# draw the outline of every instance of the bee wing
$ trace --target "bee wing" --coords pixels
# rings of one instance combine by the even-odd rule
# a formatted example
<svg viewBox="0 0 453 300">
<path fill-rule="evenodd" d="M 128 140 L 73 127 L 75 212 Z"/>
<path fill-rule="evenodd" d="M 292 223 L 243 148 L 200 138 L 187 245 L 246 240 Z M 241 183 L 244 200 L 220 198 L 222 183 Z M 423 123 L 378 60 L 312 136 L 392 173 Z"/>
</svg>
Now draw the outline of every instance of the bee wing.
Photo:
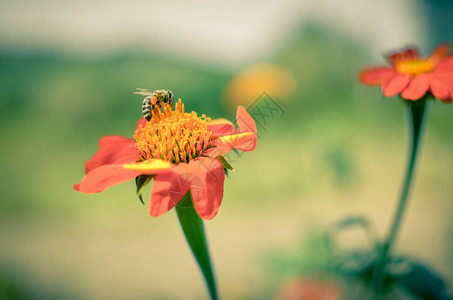
<svg viewBox="0 0 453 300">
<path fill-rule="evenodd" d="M 136 94 L 147 96 L 151 96 L 155 94 L 154 93 L 153 91 L 146 90 L 148 89 L 137 88 L 138 91 L 133 93 Z"/>
</svg>

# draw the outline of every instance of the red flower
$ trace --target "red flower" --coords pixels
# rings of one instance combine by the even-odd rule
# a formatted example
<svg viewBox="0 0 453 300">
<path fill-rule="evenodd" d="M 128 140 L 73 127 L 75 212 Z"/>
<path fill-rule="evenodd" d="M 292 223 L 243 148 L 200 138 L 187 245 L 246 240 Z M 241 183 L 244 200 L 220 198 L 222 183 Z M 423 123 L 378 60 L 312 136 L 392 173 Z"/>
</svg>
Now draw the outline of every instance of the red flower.
<svg viewBox="0 0 453 300">
<path fill-rule="evenodd" d="M 402 52 L 389 55 L 388 59 L 392 67 L 381 67 L 364 70 L 360 75 L 360 82 L 367 85 L 381 85 L 383 94 L 388 97 L 391 97 L 400 94 L 404 99 L 411 100 L 417 100 L 422 98 L 428 92 L 444 102 L 453 102 L 453 56 L 449 55 L 450 47 L 447 45 L 440 45 L 429 58 L 420 58 L 416 50 L 411 47 Z"/>
<path fill-rule="evenodd" d="M 157 109 L 153 112 L 153 116 L 148 123 L 144 118 L 139 120 L 134 136 L 135 140 L 120 136 L 105 136 L 100 140 L 98 152 L 85 163 L 85 176 L 81 183 L 74 185 L 74 189 L 88 194 L 100 192 L 114 185 L 125 182 L 142 175 L 154 180 L 151 191 L 150 214 L 154 217 L 160 216 L 177 205 L 190 189 L 195 208 L 200 216 L 206 220 L 212 219 L 218 212 L 222 199 L 225 174 L 222 155 L 234 148 L 244 151 L 251 151 L 256 147 L 257 131 L 254 120 L 242 106 L 238 106 L 236 119 L 238 126 L 236 130 L 231 122 L 224 119 L 211 120 L 205 116 L 198 117 L 196 112 L 188 113 L 184 112 L 184 104 L 179 100 L 173 111 L 170 106 L 163 107 L 163 112 Z"/>
<path fill-rule="evenodd" d="M 299 278 L 295 277 L 284 285 L 280 290 L 277 296 L 277 300 L 339 300 L 341 297 L 341 287 L 336 282 L 324 280 L 318 280 L 306 278 Z"/>
</svg>

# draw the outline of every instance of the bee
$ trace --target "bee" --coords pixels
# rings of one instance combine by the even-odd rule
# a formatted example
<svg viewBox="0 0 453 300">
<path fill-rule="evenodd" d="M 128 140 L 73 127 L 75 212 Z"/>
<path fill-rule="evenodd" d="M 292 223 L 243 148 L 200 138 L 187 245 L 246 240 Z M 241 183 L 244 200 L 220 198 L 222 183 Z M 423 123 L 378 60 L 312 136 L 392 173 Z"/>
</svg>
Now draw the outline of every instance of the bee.
<svg viewBox="0 0 453 300">
<path fill-rule="evenodd" d="M 152 116 L 151 112 L 157 107 L 160 109 L 164 104 L 168 104 L 171 106 L 173 103 L 173 93 L 169 90 L 157 90 L 151 91 L 144 89 L 138 88 L 136 89 L 140 91 L 133 93 L 146 96 L 142 104 L 142 114 L 144 118 L 148 121 L 150 121 Z"/>
</svg>

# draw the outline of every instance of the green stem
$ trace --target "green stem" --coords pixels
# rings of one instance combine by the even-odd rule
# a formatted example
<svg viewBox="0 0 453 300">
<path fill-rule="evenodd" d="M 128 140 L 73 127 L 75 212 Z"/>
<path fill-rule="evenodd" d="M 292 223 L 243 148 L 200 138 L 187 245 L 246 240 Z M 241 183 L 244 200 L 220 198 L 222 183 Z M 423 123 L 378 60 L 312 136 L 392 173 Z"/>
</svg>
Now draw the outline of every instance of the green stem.
<svg viewBox="0 0 453 300">
<path fill-rule="evenodd" d="M 415 101 L 408 102 L 406 106 L 408 118 L 410 134 L 410 154 L 404 183 L 397 209 L 388 235 L 382 246 L 380 254 L 375 268 L 373 274 L 373 286 L 375 299 L 380 299 L 382 288 L 385 278 L 386 270 L 386 266 L 390 256 L 393 245 L 396 239 L 407 203 L 418 151 L 421 138 L 425 122 L 425 113 L 428 102 L 425 98 Z"/>
<path fill-rule="evenodd" d="M 189 191 L 175 208 L 183 231 L 194 256 L 197 261 L 205 279 L 211 299 L 214 300 L 218 299 L 215 280 L 212 265 L 210 259 L 208 246 L 204 229 L 203 220 L 198 215 L 193 205 L 192 199 Z"/>
</svg>

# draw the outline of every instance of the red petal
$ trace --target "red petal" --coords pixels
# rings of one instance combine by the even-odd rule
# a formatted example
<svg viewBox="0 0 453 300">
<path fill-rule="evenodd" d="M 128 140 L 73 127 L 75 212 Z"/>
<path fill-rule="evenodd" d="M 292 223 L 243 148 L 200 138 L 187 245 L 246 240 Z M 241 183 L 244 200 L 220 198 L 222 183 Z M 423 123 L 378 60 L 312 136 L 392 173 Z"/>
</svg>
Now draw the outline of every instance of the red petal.
<svg viewBox="0 0 453 300">
<path fill-rule="evenodd" d="M 211 157 L 215 157 L 226 153 L 234 148 L 244 151 L 252 151 L 256 147 L 257 135 L 257 128 L 255 122 L 245 108 L 238 105 L 236 119 L 238 127 L 234 134 L 224 135 L 214 140 L 212 144 L 216 147 L 207 150 L 204 154 Z"/>
<path fill-rule="evenodd" d="M 390 63 L 393 67 L 394 66 L 398 63 L 397 62 L 403 59 L 403 55 L 400 53 L 396 53 L 389 55 L 387 58 L 387 59 Z"/>
<path fill-rule="evenodd" d="M 388 97 L 391 97 L 396 95 L 402 92 L 408 85 L 411 80 L 409 76 L 399 75 L 397 75 L 389 79 L 387 83 L 382 86 L 382 90 L 384 95 Z"/>
<path fill-rule="evenodd" d="M 211 121 L 210 121 L 207 126 L 208 126 L 208 130 L 212 131 L 212 138 L 215 138 L 221 136 L 228 135 L 233 133 L 235 129 L 233 124 L 229 121 L 225 119 L 216 119 Z"/>
<path fill-rule="evenodd" d="M 244 133 L 236 134 L 220 137 L 218 138 L 211 143 L 215 146 L 211 148 L 204 152 L 204 155 L 211 157 L 216 157 L 224 154 L 235 148 L 239 150 L 246 151 L 252 151 L 256 146 L 256 142 L 257 138 L 256 134 L 249 132 Z"/>
<path fill-rule="evenodd" d="M 412 60 L 420 58 L 419 57 L 417 51 L 415 48 L 407 48 L 403 53 L 404 60 L 405 59 Z"/>
<path fill-rule="evenodd" d="M 88 173 L 83 179 L 81 183 L 74 185 L 74 189 L 88 194 L 93 193 L 101 192 L 114 185 L 126 182 L 140 175 L 140 172 L 132 171 L 124 169 L 122 164 L 114 164 L 110 165 L 105 165 L 97 168 Z"/>
<path fill-rule="evenodd" d="M 136 130 L 141 127 L 144 127 L 145 126 L 147 122 L 145 118 L 141 117 L 143 118 L 140 118 L 136 125 L 135 130 Z"/>
<path fill-rule="evenodd" d="M 99 142 L 99 148 L 98 152 L 94 154 L 94 156 L 85 163 L 85 172 L 86 174 L 96 168 L 104 165 L 113 164 L 118 164 L 134 162 L 138 159 L 139 154 L 135 147 L 135 141 L 132 139 L 120 136 L 104 136 Z"/>
<path fill-rule="evenodd" d="M 408 48 L 402 52 L 398 52 L 390 55 L 389 54 L 387 58 L 389 62 L 390 62 L 392 66 L 395 66 L 399 61 L 404 60 L 409 60 L 418 59 L 418 53 L 416 49 L 414 48 Z"/>
<path fill-rule="evenodd" d="M 443 44 L 439 46 L 433 51 L 433 52 L 430 58 L 429 58 L 431 62 L 434 65 L 438 64 L 443 58 L 447 56 L 450 51 L 450 46 L 447 44 Z"/>
<path fill-rule="evenodd" d="M 187 193 L 189 191 L 190 181 L 186 178 L 185 178 L 190 171 L 183 171 L 188 169 L 187 164 L 182 163 L 176 166 L 172 166 L 171 170 L 166 172 L 162 172 L 157 175 L 152 186 L 150 204 L 150 215 L 154 217 L 160 216 L 168 211 L 178 204 Z"/>
<path fill-rule="evenodd" d="M 256 134 L 257 132 L 257 128 L 254 120 L 253 119 L 244 107 L 239 105 L 237 109 L 236 119 L 238 126 L 236 133 L 240 133 L 251 132 Z"/>
<path fill-rule="evenodd" d="M 431 76 L 433 77 L 431 80 L 430 85 L 430 89 L 433 95 L 440 100 L 447 100 L 449 99 L 451 95 L 450 95 L 453 90 L 453 88 L 448 86 L 446 83 L 441 80 L 440 80 L 435 76 Z"/>
<path fill-rule="evenodd" d="M 397 74 L 396 73 L 393 68 L 383 67 L 381 68 L 367 69 L 360 73 L 359 78 L 359 79 L 362 84 L 369 85 L 379 85 L 385 82 L 391 77 Z"/>
<path fill-rule="evenodd" d="M 440 71 L 441 72 L 449 72 L 453 71 L 453 56 L 451 56 L 446 58 L 441 61 L 435 66 L 434 71 L 436 72 Z"/>
<path fill-rule="evenodd" d="M 405 89 L 401 95 L 404 99 L 413 100 L 417 100 L 421 98 L 425 95 L 429 88 L 430 78 L 430 76 L 426 74 L 419 74 L 421 75 L 416 76 L 410 83 L 408 87 Z"/>
<path fill-rule="evenodd" d="M 217 159 L 202 157 L 203 158 L 198 158 L 189 162 L 189 165 L 194 175 L 191 179 L 191 194 L 195 208 L 200 217 L 206 220 L 212 219 L 217 213 L 222 203 L 225 174 L 223 166 Z"/>
<path fill-rule="evenodd" d="M 241 137 L 235 138 L 235 141 L 232 145 L 235 149 L 248 152 L 254 150 L 256 146 L 257 140 L 257 135 L 255 134 L 249 134 L 245 135 L 241 134 L 243 135 L 237 135 Z"/>
</svg>

